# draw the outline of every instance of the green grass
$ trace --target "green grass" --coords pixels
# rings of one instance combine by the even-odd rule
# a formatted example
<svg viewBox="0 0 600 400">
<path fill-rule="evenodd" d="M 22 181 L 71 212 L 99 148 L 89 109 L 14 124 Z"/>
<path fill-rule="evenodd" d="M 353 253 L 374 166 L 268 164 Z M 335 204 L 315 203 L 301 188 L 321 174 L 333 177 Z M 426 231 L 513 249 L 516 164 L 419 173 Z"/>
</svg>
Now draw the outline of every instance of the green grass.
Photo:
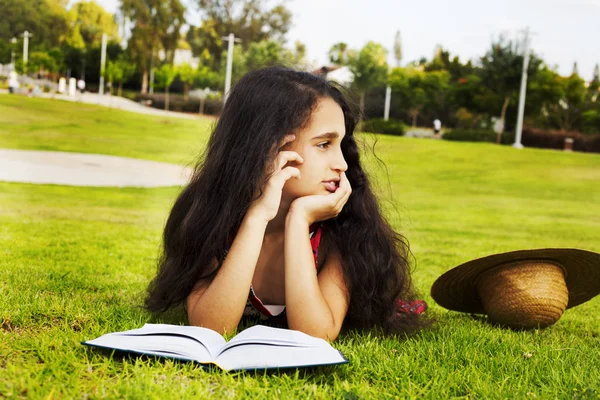
<svg viewBox="0 0 600 400">
<path fill-rule="evenodd" d="M 154 273 L 162 226 L 178 188 L 146 189 L 88 188 L 0 183 L 0 397 L 63 398 L 315 398 L 600 398 L 600 297 L 566 312 L 557 324 L 545 330 L 518 332 L 492 327 L 480 318 L 447 311 L 435 304 L 427 294 L 432 283 L 444 271 L 464 261 L 501 251 L 542 247 L 574 247 L 600 252 L 600 156 L 529 149 L 520 150 L 488 144 L 461 143 L 379 136 L 376 153 L 386 164 L 389 175 L 369 156 L 365 158 L 369 170 L 377 177 L 377 190 L 395 227 L 409 238 L 416 260 L 414 279 L 438 320 L 437 326 L 409 339 L 383 338 L 376 333 L 343 335 L 334 344 L 352 361 L 345 366 L 265 374 L 206 371 L 192 365 L 163 360 L 114 357 L 85 348 L 78 343 L 108 332 L 139 327 L 150 318 L 139 306 L 146 286 Z M 194 159 L 206 141 L 208 123 L 143 116 L 89 106 L 0 95 L 0 147 L 102 153 L 184 163 Z M 177 314 L 165 317 L 167 322 L 174 322 Z"/>
</svg>

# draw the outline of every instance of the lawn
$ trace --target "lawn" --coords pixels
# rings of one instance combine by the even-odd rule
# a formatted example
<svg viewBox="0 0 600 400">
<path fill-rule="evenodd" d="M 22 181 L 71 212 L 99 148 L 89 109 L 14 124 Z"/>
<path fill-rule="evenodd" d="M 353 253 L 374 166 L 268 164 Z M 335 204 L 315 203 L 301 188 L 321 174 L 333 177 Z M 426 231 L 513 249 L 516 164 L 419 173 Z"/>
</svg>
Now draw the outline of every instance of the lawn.
<svg viewBox="0 0 600 400">
<path fill-rule="evenodd" d="M 94 188 L 0 183 L 0 397 L 63 398 L 341 398 L 600 398 L 600 297 L 566 312 L 557 324 L 545 330 L 519 332 L 493 327 L 480 318 L 448 311 L 436 305 L 429 296 L 429 287 L 441 273 L 465 261 L 501 251 L 547 247 L 573 247 L 600 252 L 600 155 L 529 149 L 519 150 L 490 144 L 460 143 L 396 137 L 360 135 L 367 143 L 373 144 L 385 168 L 367 154 L 365 160 L 387 213 L 396 228 L 408 237 L 415 257 L 414 280 L 438 321 L 435 327 L 410 338 L 384 338 L 378 332 L 343 334 L 334 344 L 350 361 L 350 365 L 273 373 L 230 373 L 207 371 L 193 365 L 162 360 L 110 356 L 81 346 L 80 342 L 108 332 L 137 328 L 151 318 L 140 306 L 146 285 L 154 274 L 162 227 L 179 188 L 141 189 Z M 0 148 L 37 149 L 101 153 L 188 164 L 198 156 L 208 137 L 210 122 L 159 118 L 78 104 L 0 95 Z M 177 321 L 177 313 L 164 317 L 167 322 Z"/>
</svg>

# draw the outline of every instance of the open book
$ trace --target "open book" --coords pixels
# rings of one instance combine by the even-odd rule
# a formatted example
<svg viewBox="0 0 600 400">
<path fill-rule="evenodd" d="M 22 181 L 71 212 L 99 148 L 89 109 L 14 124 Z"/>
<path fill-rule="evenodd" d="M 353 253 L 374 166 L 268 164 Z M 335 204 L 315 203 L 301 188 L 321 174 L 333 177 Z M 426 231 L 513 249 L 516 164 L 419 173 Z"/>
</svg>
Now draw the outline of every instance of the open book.
<svg viewBox="0 0 600 400">
<path fill-rule="evenodd" d="M 218 333 L 208 328 L 159 324 L 145 324 L 142 328 L 121 332 L 110 333 L 82 343 L 89 346 L 197 362 L 201 364 L 214 364 L 225 370 L 244 370 L 305 367 L 348 363 L 347 359 L 326 341 L 297 331 L 257 325 L 242 331 L 228 342 Z"/>
</svg>

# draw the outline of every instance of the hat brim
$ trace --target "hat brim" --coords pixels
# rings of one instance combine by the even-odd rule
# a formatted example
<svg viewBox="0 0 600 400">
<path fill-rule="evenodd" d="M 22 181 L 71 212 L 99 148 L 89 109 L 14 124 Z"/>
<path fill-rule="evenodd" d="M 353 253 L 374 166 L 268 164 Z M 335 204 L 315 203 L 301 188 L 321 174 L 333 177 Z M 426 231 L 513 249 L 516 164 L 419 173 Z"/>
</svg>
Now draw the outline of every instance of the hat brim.
<svg viewBox="0 0 600 400">
<path fill-rule="evenodd" d="M 600 294 L 600 254 L 594 252 L 577 249 L 559 248 L 551 248 L 547 249 L 521 250 L 492 255 L 464 263 L 446 272 L 435 281 L 431 289 L 431 296 L 438 304 L 450 310 L 472 313 L 485 314 L 476 284 L 478 276 L 484 272 L 496 267 L 516 261 L 545 261 L 561 266 L 565 274 L 566 285 L 569 292 L 568 308 L 574 307 L 583 303 Z"/>
</svg>

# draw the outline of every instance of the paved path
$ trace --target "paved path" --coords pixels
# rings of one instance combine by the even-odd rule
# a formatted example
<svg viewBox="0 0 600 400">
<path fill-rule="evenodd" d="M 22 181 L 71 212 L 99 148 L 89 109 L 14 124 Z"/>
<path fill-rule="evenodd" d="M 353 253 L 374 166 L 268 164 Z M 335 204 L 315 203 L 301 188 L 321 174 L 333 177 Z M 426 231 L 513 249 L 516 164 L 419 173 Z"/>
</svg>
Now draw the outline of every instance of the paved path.
<svg viewBox="0 0 600 400">
<path fill-rule="evenodd" d="M 53 99 L 57 99 L 74 102 L 80 102 L 88 104 L 92 104 L 144 114 L 164 116 L 188 119 L 214 118 L 210 116 L 202 116 L 191 114 L 169 111 L 162 110 L 146 106 L 123 97 L 107 95 L 101 96 L 95 93 L 87 93 L 71 96 L 60 94 L 42 93 L 39 97 Z"/>
<path fill-rule="evenodd" d="M 144 187 L 181 186 L 186 184 L 191 174 L 191 169 L 172 164 L 106 155 L 43 151 L 35 151 L 0 149 L 0 181 L 33 183 L 38 184 L 56 184 L 60 185 L 100 187 L 104 186 L 117 187 Z"/>
</svg>

